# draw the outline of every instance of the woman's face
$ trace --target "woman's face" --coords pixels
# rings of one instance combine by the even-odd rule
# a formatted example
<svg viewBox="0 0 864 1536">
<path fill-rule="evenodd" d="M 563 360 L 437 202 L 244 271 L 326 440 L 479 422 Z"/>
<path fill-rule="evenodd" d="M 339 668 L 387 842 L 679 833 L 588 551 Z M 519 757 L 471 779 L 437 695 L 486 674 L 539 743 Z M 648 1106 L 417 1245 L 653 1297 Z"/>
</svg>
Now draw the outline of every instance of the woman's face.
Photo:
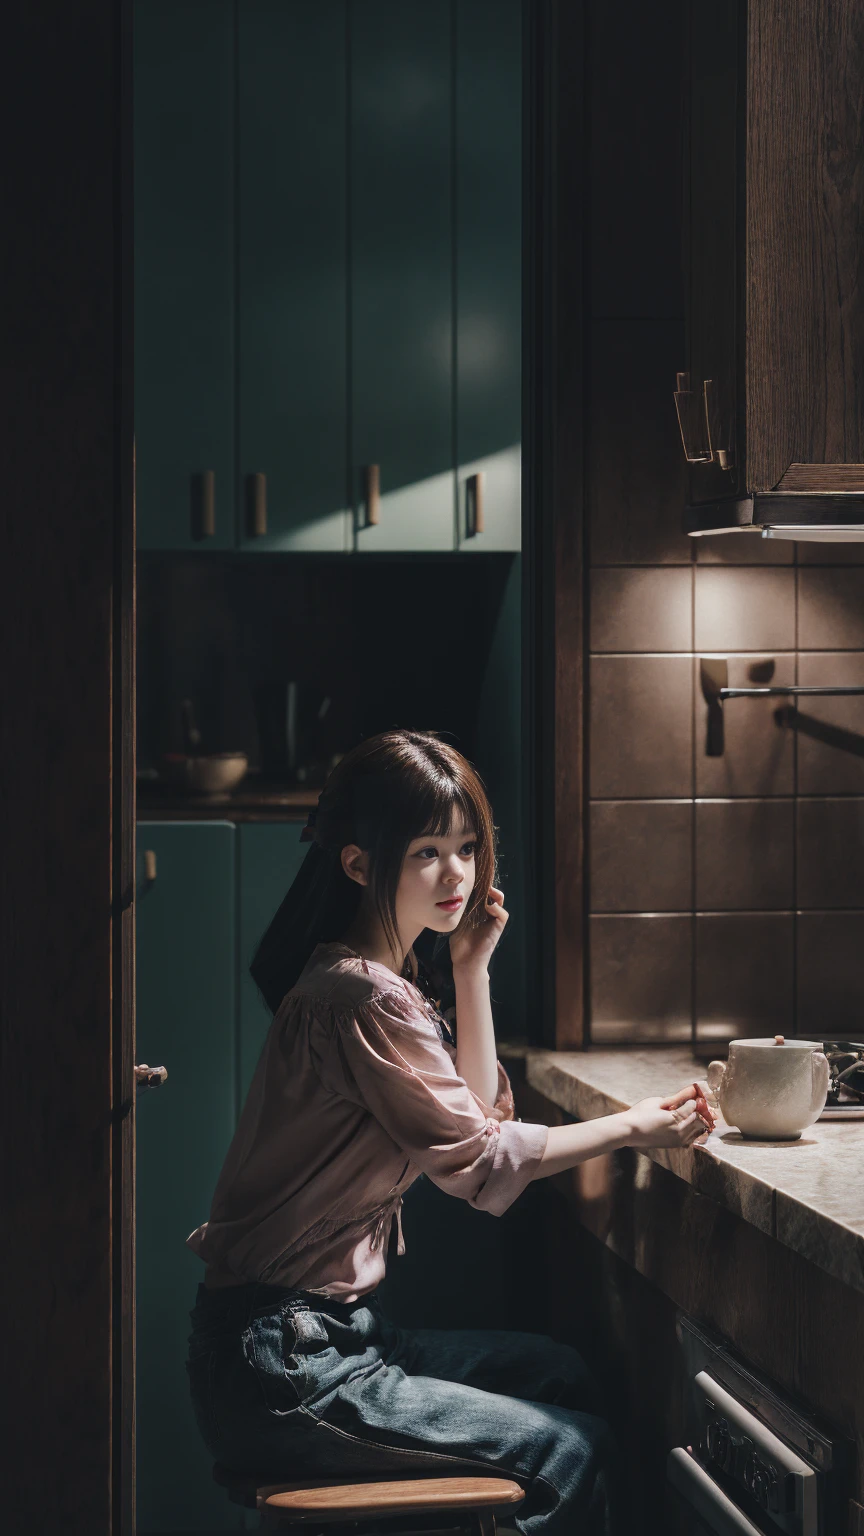
<svg viewBox="0 0 864 1536">
<path fill-rule="evenodd" d="M 403 863 L 396 894 L 396 920 L 400 935 L 417 935 L 424 927 L 446 935 L 454 932 L 463 916 L 475 882 L 475 830 L 464 822 L 460 823 L 445 836 L 428 835 L 416 838 L 410 843 Z"/>
</svg>

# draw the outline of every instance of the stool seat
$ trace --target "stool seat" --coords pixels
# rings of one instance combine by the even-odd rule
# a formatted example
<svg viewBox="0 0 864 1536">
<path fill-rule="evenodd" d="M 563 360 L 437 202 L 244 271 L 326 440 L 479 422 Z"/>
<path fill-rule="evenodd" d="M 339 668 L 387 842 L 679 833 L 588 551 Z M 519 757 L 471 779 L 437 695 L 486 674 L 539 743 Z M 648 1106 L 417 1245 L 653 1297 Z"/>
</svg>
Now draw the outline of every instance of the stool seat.
<svg viewBox="0 0 864 1536">
<path fill-rule="evenodd" d="M 285 1524 L 337 1524 L 403 1515 L 407 1517 L 446 1514 L 493 1513 L 522 1503 L 524 1490 L 512 1479 L 493 1476 L 418 1477 L 389 1481 L 375 1481 L 307 1479 L 295 1482 L 267 1483 L 216 1464 L 213 1473 L 215 1481 L 226 1487 L 232 1500 L 257 1509 Z"/>
</svg>

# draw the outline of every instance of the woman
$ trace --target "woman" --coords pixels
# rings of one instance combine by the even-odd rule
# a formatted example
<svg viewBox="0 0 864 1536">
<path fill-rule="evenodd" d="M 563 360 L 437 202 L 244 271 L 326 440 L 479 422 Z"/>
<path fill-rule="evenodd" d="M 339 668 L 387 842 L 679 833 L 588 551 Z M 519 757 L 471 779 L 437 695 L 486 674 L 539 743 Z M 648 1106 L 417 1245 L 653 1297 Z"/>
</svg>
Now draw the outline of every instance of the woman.
<svg viewBox="0 0 864 1536">
<path fill-rule="evenodd" d="M 218 1182 L 209 1219 L 186 1240 L 208 1265 L 193 1312 L 187 1367 L 198 1425 L 214 1457 L 266 1479 L 498 1471 L 511 1473 L 527 1490 L 517 1523 L 527 1535 L 617 1530 L 611 1444 L 588 1373 L 577 1353 L 536 1334 L 399 1330 L 386 1319 L 376 1298 L 392 1230 L 400 1253 L 402 1194 L 420 1174 L 481 1210 L 501 1215 L 528 1183 L 615 1148 L 690 1145 L 711 1128 L 696 1113 L 692 1088 L 591 1122 L 553 1128 L 516 1121 L 508 1078 L 496 1058 L 487 966 L 508 918 L 495 884 L 494 827 L 483 784 L 463 756 L 433 735 L 398 730 L 367 740 L 340 762 L 322 791 L 308 857 L 257 951 L 251 968 L 274 1018 Z M 444 1021 L 418 988 L 413 945 L 425 929 L 449 936 L 456 1001 L 456 1047 L 446 1041 Z"/>
</svg>

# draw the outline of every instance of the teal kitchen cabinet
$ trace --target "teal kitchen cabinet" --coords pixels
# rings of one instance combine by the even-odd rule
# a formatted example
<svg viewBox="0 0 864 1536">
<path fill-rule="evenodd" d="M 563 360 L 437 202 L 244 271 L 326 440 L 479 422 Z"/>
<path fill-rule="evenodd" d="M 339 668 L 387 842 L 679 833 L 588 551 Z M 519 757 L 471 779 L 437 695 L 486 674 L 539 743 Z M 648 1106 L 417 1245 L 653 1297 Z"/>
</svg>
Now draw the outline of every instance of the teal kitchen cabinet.
<svg viewBox="0 0 864 1536">
<path fill-rule="evenodd" d="M 352 479 L 359 552 L 454 549 L 455 526 L 453 437 L 452 71 L 451 0 L 406 5 L 403 0 L 363 0 L 351 7 L 349 141 Z M 381 497 L 369 493 L 369 467 L 376 467 Z"/>
<path fill-rule="evenodd" d="M 348 507 L 347 429 L 346 134 L 346 0 L 317 0 L 311 5 L 282 0 L 241 0 L 238 11 L 239 210 L 238 225 L 239 449 L 241 488 L 240 547 L 263 551 L 348 550 L 352 543 L 352 522 Z"/>
<path fill-rule="evenodd" d="M 185 1367 L 189 1316 L 205 1266 L 184 1244 L 189 1233 L 207 1218 L 215 1183 L 234 1129 L 236 1114 L 236 831 L 224 822 L 139 823 L 136 915 L 137 969 L 137 1061 L 168 1067 L 165 1086 L 144 1092 L 136 1106 L 137 1528 L 140 1533 L 243 1529 L 243 1515 L 212 1482 L 212 1463 L 194 1422 Z M 146 881 L 145 852 L 155 854 L 155 881 Z"/>
<path fill-rule="evenodd" d="M 234 6 L 231 0 L 136 0 L 134 51 L 134 218 L 136 499 L 139 547 L 148 549 L 233 548 L 235 543 L 234 378 L 235 105 L 234 100 Z"/>
<path fill-rule="evenodd" d="M 148 549 L 240 549 L 257 552 L 510 551 L 520 547 L 521 159 L 521 6 L 518 0 L 436 0 L 315 0 L 135 0 L 135 384 L 139 546 Z"/>
<path fill-rule="evenodd" d="M 456 394 L 457 510 L 458 547 L 466 552 L 517 551 L 521 548 L 521 110 L 522 0 L 471 0 L 455 7 Z"/>
<path fill-rule="evenodd" d="M 249 964 L 259 941 L 279 907 L 311 846 L 300 842 L 302 827 L 297 823 L 282 824 L 246 824 L 238 827 L 239 957 L 239 1007 L 238 1034 L 239 1106 L 243 1104 L 271 1022 L 271 1017 L 249 972 Z"/>
</svg>

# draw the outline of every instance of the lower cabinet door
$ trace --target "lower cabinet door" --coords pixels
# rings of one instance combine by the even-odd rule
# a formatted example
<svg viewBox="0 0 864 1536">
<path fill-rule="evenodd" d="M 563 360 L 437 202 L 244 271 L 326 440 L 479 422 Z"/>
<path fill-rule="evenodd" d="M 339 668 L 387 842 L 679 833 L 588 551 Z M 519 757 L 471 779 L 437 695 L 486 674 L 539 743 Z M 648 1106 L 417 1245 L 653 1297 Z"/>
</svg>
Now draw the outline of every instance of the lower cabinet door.
<svg viewBox="0 0 864 1536">
<path fill-rule="evenodd" d="M 311 845 L 299 842 L 302 828 L 298 823 L 272 824 L 246 824 L 239 827 L 239 996 L 240 1002 L 239 1035 L 239 1107 L 243 1104 L 271 1022 L 271 1016 L 249 972 L 249 964 L 259 942 L 292 883 Z"/>
<path fill-rule="evenodd" d="M 190 1313 L 205 1267 L 184 1243 L 191 1231 L 207 1219 L 215 1183 L 233 1133 L 236 1114 L 236 910 L 235 827 L 229 823 L 139 823 L 136 906 L 137 970 L 137 1062 L 166 1066 L 169 1076 L 163 1086 L 143 1092 L 136 1106 L 137 1464 L 137 1525 L 138 1533 L 243 1530 L 244 1514 L 212 1480 L 212 1459 L 194 1423 L 185 1365 Z"/>
</svg>

